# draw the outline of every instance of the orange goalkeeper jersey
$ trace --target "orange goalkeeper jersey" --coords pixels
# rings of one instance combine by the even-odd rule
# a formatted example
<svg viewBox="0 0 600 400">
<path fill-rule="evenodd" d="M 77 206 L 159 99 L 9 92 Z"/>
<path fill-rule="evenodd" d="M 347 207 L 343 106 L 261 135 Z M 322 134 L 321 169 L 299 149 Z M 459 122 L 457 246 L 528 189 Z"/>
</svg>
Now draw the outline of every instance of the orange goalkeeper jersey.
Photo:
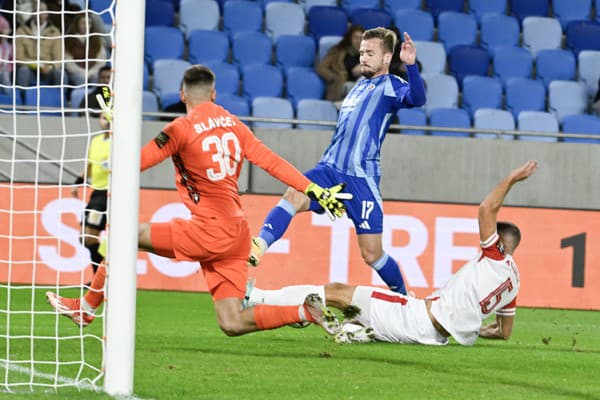
<svg viewBox="0 0 600 400">
<path fill-rule="evenodd" d="M 299 191 L 303 192 L 311 183 L 305 176 L 288 162 L 274 153 L 266 146 L 236 117 L 223 108 L 211 102 L 203 102 L 195 107 L 187 116 L 180 117 L 169 123 L 159 135 L 142 149 L 141 164 L 142 171 L 159 163 L 168 157 L 172 158 L 176 171 L 175 176 L 177 189 L 181 198 L 193 215 L 204 217 L 233 217 L 243 215 L 237 184 L 244 157 L 276 178 Z"/>
</svg>

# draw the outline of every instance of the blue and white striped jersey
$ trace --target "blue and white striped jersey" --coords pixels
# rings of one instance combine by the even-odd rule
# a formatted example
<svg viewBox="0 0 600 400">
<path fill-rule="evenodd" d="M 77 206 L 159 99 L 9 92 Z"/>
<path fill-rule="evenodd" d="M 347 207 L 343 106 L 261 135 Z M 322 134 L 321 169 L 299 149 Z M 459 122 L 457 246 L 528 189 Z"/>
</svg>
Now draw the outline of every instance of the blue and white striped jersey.
<svg viewBox="0 0 600 400">
<path fill-rule="evenodd" d="M 325 152 L 320 162 L 344 174 L 360 177 L 375 176 L 381 176 L 380 157 L 380 150 L 387 131 L 398 108 L 420 106 L 425 103 L 425 92 L 424 85 L 416 66 L 412 65 L 407 67 L 409 83 L 394 75 L 388 74 L 371 79 L 365 79 L 358 81 L 343 102 L 331 144 Z"/>
</svg>

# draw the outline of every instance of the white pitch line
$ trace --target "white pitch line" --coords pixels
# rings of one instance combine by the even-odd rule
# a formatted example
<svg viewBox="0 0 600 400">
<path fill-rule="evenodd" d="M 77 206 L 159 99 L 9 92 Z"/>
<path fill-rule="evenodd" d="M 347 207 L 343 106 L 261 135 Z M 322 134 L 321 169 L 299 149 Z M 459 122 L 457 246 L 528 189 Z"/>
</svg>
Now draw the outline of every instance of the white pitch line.
<svg viewBox="0 0 600 400">
<path fill-rule="evenodd" d="M 32 375 L 43 379 L 52 380 L 56 379 L 59 383 L 70 384 L 78 388 L 98 392 L 102 392 L 102 388 L 87 382 L 77 382 L 76 380 L 58 375 L 50 374 L 41 372 L 34 369 L 3 362 L 0 367 L 12 371 L 24 374 Z M 132 395 L 130 396 L 115 396 L 115 399 L 120 400 L 146 400 Z M 8 390 L 3 390 L 4 392 L 8 392 Z"/>
</svg>

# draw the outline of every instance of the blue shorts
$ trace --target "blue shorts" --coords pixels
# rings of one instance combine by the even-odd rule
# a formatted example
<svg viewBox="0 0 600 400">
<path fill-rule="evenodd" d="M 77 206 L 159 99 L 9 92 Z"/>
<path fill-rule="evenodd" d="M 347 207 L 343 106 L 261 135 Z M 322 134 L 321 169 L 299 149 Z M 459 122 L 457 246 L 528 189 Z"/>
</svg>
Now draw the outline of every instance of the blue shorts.
<svg viewBox="0 0 600 400">
<path fill-rule="evenodd" d="M 322 187 L 327 188 L 342 183 L 346 184 L 344 191 L 353 194 L 353 199 L 343 201 L 346 207 L 348 217 L 352 220 L 355 226 L 357 234 L 378 234 L 383 232 L 383 214 L 382 201 L 379 187 L 380 177 L 359 177 L 343 174 L 324 164 L 318 164 L 315 168 L 305 172 L 305 176 Z M 323 213 L 324 211 L 317 201 L 311 201 L 310 210 L 319 213 Z"/>
</svg>

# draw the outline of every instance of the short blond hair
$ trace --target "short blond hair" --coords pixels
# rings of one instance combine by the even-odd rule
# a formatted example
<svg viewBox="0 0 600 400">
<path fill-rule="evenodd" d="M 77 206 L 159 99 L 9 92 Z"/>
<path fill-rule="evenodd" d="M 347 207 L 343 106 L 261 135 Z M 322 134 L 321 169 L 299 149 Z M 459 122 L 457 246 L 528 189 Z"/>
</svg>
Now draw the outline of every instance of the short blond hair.
<svg viewBox="0 0 600 400">
<path fill-rule="evenodd" d="M 381 27 L 371 29 L 367 30 L 363 33 L 362 38 L 363 40 L 376 39 L 381 39 L 384 52 L 389 52 L 393 54 L 397 43 L 398 39 L 395 33 L 391 30 Z"/>
</svg>

